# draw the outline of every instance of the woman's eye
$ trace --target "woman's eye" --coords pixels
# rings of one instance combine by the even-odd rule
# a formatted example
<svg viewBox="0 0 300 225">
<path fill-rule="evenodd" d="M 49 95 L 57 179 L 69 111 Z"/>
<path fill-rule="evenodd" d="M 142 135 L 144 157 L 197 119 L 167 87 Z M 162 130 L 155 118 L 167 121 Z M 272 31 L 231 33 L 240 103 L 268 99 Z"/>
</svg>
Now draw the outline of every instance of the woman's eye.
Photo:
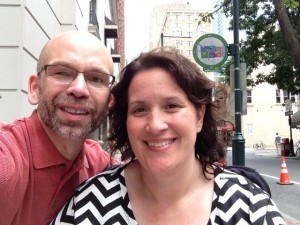
<svg viewBox="0 0 300 225">
<path fill-rule="evenodd" d="M 166 108 L 169 109 L 174 109 L 179 108 L 179 105 L 175 104 L 168 104 Z"/>
<path fill-rule="evenodd" d="M 134 112 L 136 113 L 140 113 L 145 112 L 145 108 L 141 107 L 139 107 L 135 109 Z"/>
</svg>

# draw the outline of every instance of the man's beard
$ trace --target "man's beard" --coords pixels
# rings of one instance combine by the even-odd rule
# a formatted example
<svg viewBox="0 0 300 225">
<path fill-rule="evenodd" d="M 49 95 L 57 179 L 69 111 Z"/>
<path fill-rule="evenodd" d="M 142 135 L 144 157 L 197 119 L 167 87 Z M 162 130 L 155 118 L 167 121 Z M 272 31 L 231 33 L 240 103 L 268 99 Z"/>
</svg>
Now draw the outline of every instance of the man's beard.
<svg viewBox="0 0 300 225">
<path fill-rule="evenodd" d="M 63 138 L 70 139 L 85 139 L 91 133 L 99 127 L 103 120 L 107 115 L 107 104 L 102 105 L 106 107 L 100 111 L 97 111 L 97 108 L 85 99 L 79 99 L 72 96 L 58 96 L 51 101 L 52 102 L 47 102 L 43 96 L 41 90 L 40 90 L 38 110 L 40 114 L 41 118 L 46 125 L 59 136 Z M 64 121 L 59 118 L 56 113 L 57 107 L 63 103 L 68 103 L 79 105 L 88 110 L 90 114 L 90 119 L 87 121 Z"/>
</svg>

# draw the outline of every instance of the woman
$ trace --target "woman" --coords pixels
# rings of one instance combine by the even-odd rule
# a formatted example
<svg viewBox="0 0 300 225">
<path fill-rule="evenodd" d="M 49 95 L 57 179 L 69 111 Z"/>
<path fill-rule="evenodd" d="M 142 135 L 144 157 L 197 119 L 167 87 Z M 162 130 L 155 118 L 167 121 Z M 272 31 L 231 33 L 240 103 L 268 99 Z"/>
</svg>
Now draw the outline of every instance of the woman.
<svg viewBox="0 0 300 225">
<path fill-rule="evenodd" d="M 217 109 L 212 99 L 214 85 L 196 65 L 174 50 L 162 49 L 157 49 L 150 52 L 141 54 L 138 58 L 126 66 L 122 72 L 120 82 L 111 90 L 115 97 L 115 103 L 109 114 L 111 123 L 110 145 L 114 154 L 120 151 L 123 160 L 129 163 L 109 170 L 89 180 L 76 191 L 73 198 L 69 201 L 53 223 L 66 222 L 63 224 L 84 224 L 88 221 L 92 224 L 172 224 L 285 224 L 276 206 L 268 194 L 245 178 L 219 167 L 216 162 L 223 161 L 225 154 L 225 146 L 217 138 Z"/>
</svg>

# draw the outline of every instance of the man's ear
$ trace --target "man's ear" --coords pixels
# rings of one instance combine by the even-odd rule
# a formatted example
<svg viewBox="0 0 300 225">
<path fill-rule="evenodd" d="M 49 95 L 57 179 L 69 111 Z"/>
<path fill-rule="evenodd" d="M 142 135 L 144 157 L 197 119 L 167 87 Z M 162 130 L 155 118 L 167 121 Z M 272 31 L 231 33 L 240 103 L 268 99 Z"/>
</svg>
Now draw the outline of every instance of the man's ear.
<svg viewBox="0 0 300 225">
<path fill-rule="evenodd" d="M 108 104 L 108 110 L 110 110 L 110 109 L 115 103 L 115 98 L 113 94 L 110 94 L 110 96 Z"/>
<path fill-rule="evenodd" d="M 38 97 L 39 95 L 38 90 L 37 75 L 34 74 L 29 77 L 28 86 L 28 101 L 33 105 L 37 105 L 38 103 Z"/>
</svg>

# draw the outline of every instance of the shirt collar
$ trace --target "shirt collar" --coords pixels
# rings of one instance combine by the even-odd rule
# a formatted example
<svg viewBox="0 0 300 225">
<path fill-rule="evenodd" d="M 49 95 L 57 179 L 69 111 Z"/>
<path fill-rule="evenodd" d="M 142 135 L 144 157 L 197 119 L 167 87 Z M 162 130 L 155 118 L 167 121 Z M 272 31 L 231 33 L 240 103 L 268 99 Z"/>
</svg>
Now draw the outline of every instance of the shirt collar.
<svg viewBox="0 0 300 225">
<path fill-rule="evenodd" d="M 71 162 L 64 158 L 57 150 L 49 138 L 42 126 L 37 114 L 37 110 L 34 110 L 31 116 L 25 119 L 26 125 L 27 125 L 28 133 L 30 134 L 29 139 L 30 144 L 32 151 L 34 167 L 38 169 L 49 167 L 62 164 L 67 164 Z M 87 168 L 89 167 L 89 164 L 83 149 L 76 159 L 75 165 L 79 165 L 78 164 Z"/>
</svg>

